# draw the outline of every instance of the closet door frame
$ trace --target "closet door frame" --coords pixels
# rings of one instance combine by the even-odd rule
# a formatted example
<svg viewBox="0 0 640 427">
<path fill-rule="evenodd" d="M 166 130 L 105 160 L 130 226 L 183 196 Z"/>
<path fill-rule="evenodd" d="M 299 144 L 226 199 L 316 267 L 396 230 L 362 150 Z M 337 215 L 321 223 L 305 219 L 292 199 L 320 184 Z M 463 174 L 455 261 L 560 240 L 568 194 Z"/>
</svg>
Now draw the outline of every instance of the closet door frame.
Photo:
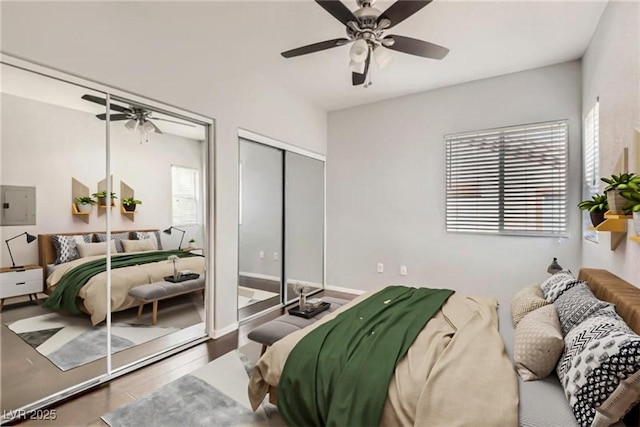
<svg viewBox="0 0 640 427">
<path fill-rule="evenodd" d="M 166 358 L 210 339 L 214 333 L 215 260 L 215 228 L 212 216 L 215 211 L 215 167 L 214 154 L 216 150 L 215 127 L 215 119 L 207 117 L 189 110 L 162 102 L 50 67 L 0 52 L 0 63 L 85 88 L 92 91 L 103 93 L 108 100 L 126 100 L 147 106 L 158 112 L 164 112 L 205 126 L 207 139 L 205 145 L 204 172 L 207 178 L 203 179 L 203 193 L 205 197 L 203 209 L 203 226 L 206 237 L 203 250 L 207 261 L 206 266 L 208 272 L 206 280 L 205 317 L 205 330 L 201 338 L 178 344 L 115 369 L 111 369 L 111 354 L 107 354 L 107 370 L 102 374 L 92 379 L 85 381 L 19 408 L 11 408 L 12 417 L 2 418 L 2 422 L 9 422 L 24 414 L 42 409 L 99 386 L 121 376 Z M 109 125 L 110 120 L 105 120 L 106 177 L 110 176 Z M 106 233 L 111 233 L 110 221 L 111 211 L 107 210 Z M 110 330 L 111 314 L 108 311 L 107 322 Z"/>
</svg>

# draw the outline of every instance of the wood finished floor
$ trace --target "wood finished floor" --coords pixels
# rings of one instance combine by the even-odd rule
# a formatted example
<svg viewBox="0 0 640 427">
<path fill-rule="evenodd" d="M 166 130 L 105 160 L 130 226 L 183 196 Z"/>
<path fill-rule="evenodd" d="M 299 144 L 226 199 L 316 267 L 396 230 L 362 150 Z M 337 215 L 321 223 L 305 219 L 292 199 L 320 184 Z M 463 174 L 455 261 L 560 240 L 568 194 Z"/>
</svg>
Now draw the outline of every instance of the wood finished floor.
<svg viewBox="0 0 640 427">
<path fill-rule="evenodd" d="M 107 426 L 99 417 L 105 414 L 146 395 L 190 372 L 231 351 L 248 343 L 247 334 L 256 327 L 283 314 L 284 308 L 267 314 L 251 321 L 241 325 L 237 331 L 217 339 L 202 343 L 180 353 L 114 380 L 107 384 L 64 402 L 55 407 L 57 418 L 49 421 L 31 420 L 21 422 L 20 426 Z M 323 295 L 345 299 L 353 299 L 355 295 L 329 291 L 325 291 Z"/>
</svg>

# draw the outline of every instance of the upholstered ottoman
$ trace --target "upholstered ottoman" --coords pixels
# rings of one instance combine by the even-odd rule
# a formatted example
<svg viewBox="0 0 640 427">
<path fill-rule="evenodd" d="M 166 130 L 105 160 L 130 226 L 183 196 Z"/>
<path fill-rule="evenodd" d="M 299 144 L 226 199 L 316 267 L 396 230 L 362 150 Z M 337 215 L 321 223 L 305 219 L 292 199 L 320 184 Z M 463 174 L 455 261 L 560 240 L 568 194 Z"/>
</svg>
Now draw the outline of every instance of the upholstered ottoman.
<svg viewBox="0 0 640 427">
<path fill-rule="evenodd" d="M 138 318 L 141 316 L 144 304 L 151 302 L 153 303 L 152 322 L 155 325 L 157 321 L 158 301 L 164 299 L 196 291 L 204 290 L 205 286 L 205 275 L 201 274 L 198 278 L 175 283 L 166 281 L 162 281 L 135 287 L 129 290 L 128 294 L 139 301 Z"/>
<path fill-rule="evenodd" d="M 322 300 L 331 304 L 329 308 L 316 316 L 308 319 L 302 317 L 285 314 L 260 326 L 253 330 L 248 335 L 248 339 L 262 344 L 262 353 L 265 353 L 267 347 L 291 333 L 301 329 L 315 322 L 350 301 L 329 297 L 322 297 Z"/>
</svg>

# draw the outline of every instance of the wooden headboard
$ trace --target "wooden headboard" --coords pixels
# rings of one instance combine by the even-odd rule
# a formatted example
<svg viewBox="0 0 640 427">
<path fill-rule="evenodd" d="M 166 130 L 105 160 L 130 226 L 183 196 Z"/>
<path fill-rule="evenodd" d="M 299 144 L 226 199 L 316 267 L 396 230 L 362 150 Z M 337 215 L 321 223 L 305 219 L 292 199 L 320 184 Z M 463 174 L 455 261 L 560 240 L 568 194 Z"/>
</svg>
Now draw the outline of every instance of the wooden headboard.
<svg viewBox="0 0 640 427">
<path fill-rule="evenodd" d="M 634 286 L 606 270 L 582 268 L 577 279 L 587 281 L 590 288 L 598 299 L 612 303 L 616 306 L 616 310 L 634 332 L 640 335 L 640 288 Z"/>
<path fill-rule="evenodd" d="M 97 233 L 105 234 L 105 231 L 93 231 L 91 232 L 75 232 L 65 233 L 43 234 L 38 234 L 38 247 L 39 263 L 43 268 L 46 273 L 46 265 L 54 263 L 57 257 L 56 250 L 51 236 L 62 235 L 89 235 Z M 147 232 L 158 231 L 158 229 L 136 229 L 134 230 L 130 230 L 112 231 L 111 234 L 128 232 L 129 233 L 138 231 L 143 232 Z"/>
</svg>

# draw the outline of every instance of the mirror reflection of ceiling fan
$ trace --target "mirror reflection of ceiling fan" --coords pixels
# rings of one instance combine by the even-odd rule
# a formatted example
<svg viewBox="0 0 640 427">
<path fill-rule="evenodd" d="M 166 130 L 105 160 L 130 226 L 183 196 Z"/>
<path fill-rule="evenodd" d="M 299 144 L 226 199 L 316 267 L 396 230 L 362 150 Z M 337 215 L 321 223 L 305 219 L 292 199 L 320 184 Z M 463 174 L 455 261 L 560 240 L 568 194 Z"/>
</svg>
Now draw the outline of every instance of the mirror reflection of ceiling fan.
<svg viewBox="0 0 640 427">
<path fill-rule="evenodd" d="M 316 52 L 327 49 L 353 43 L 349 54 L 351 59 L 349 66 L 352 71 L 352 82 L 354 86 L 364 84 L 365 88 L 371 85 L 369 64 L 372 56 L 381 69 L 390 62 L 392 55 L 389 49 L 431 59 L 442 59 L 448 54 L 449 49 L 432 43 L 408 37 L 393 35 L 384 35 L 385 31 L 395 26 L 428 5 L 433 0 L 398 0 L 383 12 L 373 7 L 375 0 L 356 0 L 359 8 L 353 12 L 338 0 L 314 0 L 324 9 L 346 27 L 347 38 L 340 38 L 312 44 L 280 53 L 283 57 L 290 58 Z M 365 85 L 368 76 L 369 80 Z"/>
<path fill-rule="evenodd" d="M 137 105 L 131 104 L 127 107 L 111 102 L 109 106 L 111 110 L 121 113 L 119 114 L 110 114 L 110 121 L 121 121 L 126 120 L 125 127 L 132 131 L 138 131 L 141 136 L 141 142 L 148 142 L 148 134 L 153 132 L 159 134 L 163 133 L 153 121 L 160 121 L 169 122 L 185 126 L 194 127 L 196 126 L 189 123 L 162 118 L 153 117 L 151 111 Z M 85 93 L 81 98 L 87 101 L 106 106 L 106 99 L 91 95 Z M 105 113 L 96 115 L 99 120 L 106 120 L 107 115 Z"/>
</svg>

